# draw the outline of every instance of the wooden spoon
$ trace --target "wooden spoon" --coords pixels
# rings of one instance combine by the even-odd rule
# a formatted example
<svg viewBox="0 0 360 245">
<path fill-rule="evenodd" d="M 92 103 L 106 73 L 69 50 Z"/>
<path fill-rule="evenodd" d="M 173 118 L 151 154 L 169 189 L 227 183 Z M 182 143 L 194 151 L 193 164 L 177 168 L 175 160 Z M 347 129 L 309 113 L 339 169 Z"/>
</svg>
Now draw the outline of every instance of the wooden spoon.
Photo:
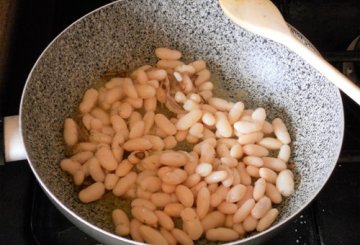
<svg viewBox="0 0 360 245">
<path fill-rule="evenodd" d="M 360 88 L 352 82 L 345 76 L 316 53 L 305 46 L 299 40 L 294 37 L 280 12 L 274 4 L 269 0 L 219 0 L 221 8 L 230 19 L 238 25 L 251 32 L 284 45 L 296 53 L 317 70 L 358 104 L 360 105 Z"/>
</svg>

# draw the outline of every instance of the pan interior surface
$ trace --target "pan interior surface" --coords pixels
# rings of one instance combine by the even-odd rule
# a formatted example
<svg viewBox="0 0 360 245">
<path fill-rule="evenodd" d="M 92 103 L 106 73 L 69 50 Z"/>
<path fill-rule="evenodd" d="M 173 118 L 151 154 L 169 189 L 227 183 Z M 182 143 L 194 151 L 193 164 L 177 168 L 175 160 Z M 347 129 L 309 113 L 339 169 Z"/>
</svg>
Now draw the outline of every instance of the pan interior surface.
<svg viewBox="0 0 360 245">
<path fill-rule="evenodd" d="M 254 35 L 236 26 L 224 16 L 216 1 L 197 0 L 165 1 L 118 1 L 90 14 L 75 23 L 52 42 L 39 59 L 29 76 L 23 96 L 21 108 L 21 118 L 22 132 L 29 159 L 39 179 L 57 199 L 83 219 L 107 231 L 113 231 L 110 215 L 114 206 L 120 205 L 119 201 L 108 194 L 104 200 L 89 204 L 83 204 L 78 201 L 77 194 L 79 190 L 75 188 L 69 176 L 60 170 L 59 161 L 65 157 L 62 133 L 64 119 L 74 112 L 85 90 L 93 86 L 107 71 L 130 71 L 144 64 L 155 64 L 154 48 L 159 47 L 168 47 L 180 50 L 183 54 L 184 60 L 189 62 L 200 58 L 207 61 L 209 69 L 214 73 L 219 86 L 232 101 L 242 100 L 249 108 L 263 107 L 267 110 L 269 119 L 277 117 L 283 118 L 292 137 L 292 159 L 295 163 L 296 192 L 281 204 L 281 214 L 277 223 L 280 223 L 299 211 L 312 200 L 328 179 L 336 163 L 341 147 L 343 132 L 343 109 L 339 91 L 323 77 L 302 61 L 299 57 L 282 46 Z"/>
</svg>

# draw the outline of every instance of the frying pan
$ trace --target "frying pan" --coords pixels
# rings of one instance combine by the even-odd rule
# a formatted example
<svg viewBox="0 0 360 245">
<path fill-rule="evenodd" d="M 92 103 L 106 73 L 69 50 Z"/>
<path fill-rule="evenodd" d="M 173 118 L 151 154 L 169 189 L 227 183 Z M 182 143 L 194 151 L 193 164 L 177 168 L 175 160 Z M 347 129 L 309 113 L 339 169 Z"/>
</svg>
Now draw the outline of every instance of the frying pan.
<svg viewBox="0 0 360 245">
<path fill-rule="evenodd" d="M 88 204 L 82 204 L 77 197 L 78 190 L 73 184 L 70 177 L 60 170 L 59 163 L 65 155 L 62 133 L 64 119 L 74 112 L 85 90 L 93 85 L 109 71 L 130 71 L 142 65 L 155 63 L 154 51 L 156 47 L 169 47 L 181 50 L 186 62 L 201 58 L 207 61 L 209 68 L 218 82 L 220 89 L 224 90 L 230 99 L 243 101 L 249 108 L 263 107 L 267 110 L 269 118 L 282 117 L 289 128 L 293 141 L 291 145 L 296 187 L 295 193 L 284 201 L 279 207 L 281 215 L 272 227 L 261 233 L 255 233 L 234 243 L 261 243 L 277 231 L 312 201 L 327 181 L 335 166 L 340 152 L 344 127 L 343 109 L 339 90 L 295 54 L 281 45 L 252 34 L 237 26 L 225 17 L 216 1 L 198 0 L 171 0 L 167 1 L 153 0 L 123 0 L 107 5 L 88 14 L 71 25 L 49 44 L 36 62 L 29 75 L 22 96 L 20 114 L 20 130 L 29 163 L 33 172 L 41 186 L 50 199 L 68 219 L 85 232 L 105 244 L 139 244 L 114 234 L 110 216 L 112 209 L 122 205 L 120 199 L 108 194 L 99 201 Z M 295 35 L 307 45 L 312 46 L 299 32 L 292 28 Z"/>
</svg>

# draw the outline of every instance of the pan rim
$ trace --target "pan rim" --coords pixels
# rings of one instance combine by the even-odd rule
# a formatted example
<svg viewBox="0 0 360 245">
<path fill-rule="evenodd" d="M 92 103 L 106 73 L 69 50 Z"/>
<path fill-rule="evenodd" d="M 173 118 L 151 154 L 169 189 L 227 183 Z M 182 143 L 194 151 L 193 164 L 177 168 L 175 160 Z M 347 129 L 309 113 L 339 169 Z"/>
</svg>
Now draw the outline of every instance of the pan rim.
<svg viewBox="0 0 360 245">
<path fill-rule="evenodd" d="M 26 147 L 22 129 L 23 121 L 23 106 L 25 94 L 35 69 L 49 48 L 65 33 L 75 25 L 94 13 L 107 8 L 120 2 L 129 1 L 127 0 L 119 0 L 112 2 L 95 9 L 84 15 L 73 22 L 57 35 L 46 47 L 38 57 L 27 77 L 22 93 L 20 104 L 19 119 L 19 126 L 20 134 L 24 143 L 26 151 L 26 157 L 32 171 L 41 187 L 45 192 L 46 194 L 55 205 L 63 214 L 67 214 L 82 225 L 90 228 L 100 233 L 104 236 L 110 236 L 111 238 L 120 242 L 124 242 L 132 244 L 144 244 L 133 240 L 119 236 L 111 232 L 105 230 L 91 223 L 80 216 L 61 202 L 42 180 L 31 160 L 28 154 Z M 268 237 L 274 230 L 279 230 L 308 206 L 317 196 L 327 183 L 333 172 L 336 166 L 336 162 L 327 176 L 324 177 L 324 182 L 320 188 L 314 192 L 305 204 L 295 212 L 281 221 L 273 225 L 266 230 L 242 239 L 225 244 L 241 244 L 249 242 L 256 242 L 263 236 Z M 341 141 L 338 145 L 337 149 L 334 150 L 337 159 L 339 159 L 342 147 L 344 137 L 345 125 L 344 110 L 342 97 L 339 89 L 335 88 L 341 110 L 340 123 L 339 128 L 341 131 Z M 297 33 L 305 43 L 318 52 L 314 46 L 304 35 L 291 25 L 289 25 L 293 31 Z M 93 237 L 93 233 L 85 232 Z M 70 222 L 74 223 L 71 219 Z"/>
</svg>

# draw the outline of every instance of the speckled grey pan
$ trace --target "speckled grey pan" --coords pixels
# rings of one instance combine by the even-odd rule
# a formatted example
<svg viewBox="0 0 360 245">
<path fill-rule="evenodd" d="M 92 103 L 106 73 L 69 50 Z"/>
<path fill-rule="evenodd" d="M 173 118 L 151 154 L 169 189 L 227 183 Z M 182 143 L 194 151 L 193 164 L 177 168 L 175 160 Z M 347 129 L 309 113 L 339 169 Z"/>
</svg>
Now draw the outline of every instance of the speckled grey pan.
<svg viewBox="0 0 360 245">
<path fill-rule="evenodd" d="M 145 63 L 155 63 L 153 52 L 155 47 L 166 46 L 181 50 L 186 61 L 202 58 L 207 61 L 211 70 L 222 80 L 222 87 L 227 90 L 231 98 L 244 101 L 249 107 L 262 106 L 268 110 L 270 119 L 280 115 L 291 128 L 293 157 L 296 164 L 296 192 L 282 205 L 280 218 L 272 228 L 260 234 L 255 234 L 239 242 L 257 242 L 262 241 L 305 207 L 316 195 L 324 185 L 334 169 L 341 147 L 344 123 L 342 103 L 339 91 L 322 76 L 300 60 L 298 56 L 279 45 L 249 33 L 236 26 L 222 14 L 217 1 L 199 0 L 174 0 L 170 1 L 152 0 L 127 1 L 114 2 L 89 14 L 76 22 L 59 35 L 47 48 L 36 63 L 27 81 L 21 104 L 21 121 L 22 133 L 31 167 L 38 180 L 54 204 L 75 224 L 90 235 L 107 244 L 118 244 L 122 242 L 133 242 L 113 234 L 110 219 L 110 207 L 100 202 L 86 205 L 79 203 L 76 197 L 77 192 L 66 174 L 60 171 L 59 162 L 64 156 L 62 136 L 62 127 L 64 119 L 74 111 L 85 89 L 91 86 L 108 70 L 130 70 Z"/>
</svg>

